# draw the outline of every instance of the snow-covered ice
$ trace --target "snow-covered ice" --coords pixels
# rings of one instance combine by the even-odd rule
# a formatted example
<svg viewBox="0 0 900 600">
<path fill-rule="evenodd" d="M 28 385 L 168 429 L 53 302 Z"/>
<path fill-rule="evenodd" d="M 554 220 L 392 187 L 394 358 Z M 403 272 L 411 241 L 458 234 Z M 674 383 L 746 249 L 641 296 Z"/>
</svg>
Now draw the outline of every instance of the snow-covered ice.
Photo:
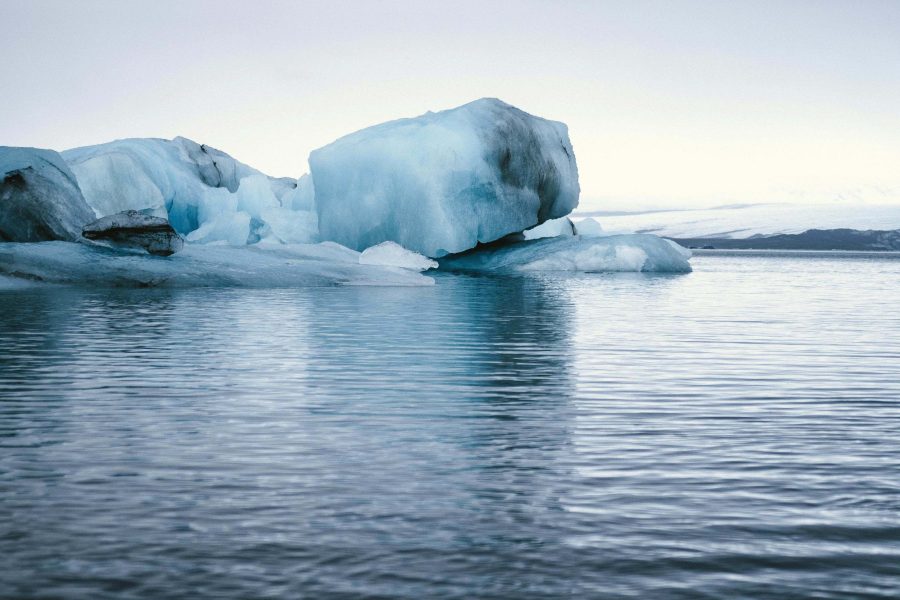
<svg viewBox="0 0 900 600">
<path fill-rule="evenodd" d="M 321 237 L 360 250 L 389 240 L 432 258 L 461 251 L 566 215 L 578 205 L 579 187 L 575 157 L 565 124 L 536 117 L 496 99 L 483 99 L 449 110 L 386 123 L 355 132 L 311 153 L 309 159 Z"/>
<path fill-rule="evenodd" d="M 900 205 L 821 204 L 815 205 L 787 204 L 760 204 L 735 206 L 707 209 L 661 211 L 614 215 L 605 215 L 600 218 L 604 228 L 611 230 L 650 233 L 672 238 L 746 238 L 756 235 L 795 234 L 814 229 L 826 229 L 887 230 L 900 229 Z M 576 220 L 576 230 L 580 223 Z"/>
<path fill-rule="evenodd" d="M 688 261 L 692 252 L 671 241 L 652 235 L 638 234 L 597 237 L 567 236 L 545 238 L 514 243 L 507 245 L 489 246 L 458 255 L 446 257 L 440 260 L 440 268 L 450 270 L 507 272 L 514 271 L 652 272 L 680 273 L 692 271 Z"/>
<path fill-rule="evenodd" d="M 368 285 L 413 286 L 432 285 L 434 280 L 409 269 L 359 264 L 359 253 L 332 243 L 307 245 L 261 244 L 243 247 L 212 245 L 186 244 L 182 252 L 166 257 L 155 256 L 72 242 L 44 242 L 31 244 L 0 243 L 0 276 L 15 275 L 21 278 L 57 284 L 128 287 L 285 287 L 327 285 Z"/>
<path fill-rule="evenodd" d="M 51 240 L 75 240 L 80 236 L 82 226 L 94 220 L 95 216 L 84 199 L 75 177 L 58 152 L 51 150 L 15 147 L 0 147 L 0 241 L 31 242 Z"/>
<path fill-rule="evenodd" d="M 390 266 L 397 267 L 419 271 L 423 271 L 438 267 L 438 263 L 418 253 L 410 251 L 396 243 L 388 241 L 365 249 L 360 255 L 359 260 L 360 264 Z"/>
</svg>

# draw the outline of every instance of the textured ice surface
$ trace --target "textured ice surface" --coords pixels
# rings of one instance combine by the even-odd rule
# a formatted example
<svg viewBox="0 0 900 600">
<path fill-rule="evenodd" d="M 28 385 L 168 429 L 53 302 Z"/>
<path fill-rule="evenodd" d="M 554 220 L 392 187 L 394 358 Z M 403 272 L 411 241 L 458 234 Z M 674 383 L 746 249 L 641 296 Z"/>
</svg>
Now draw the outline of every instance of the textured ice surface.
<svg viewBox="0 0 900 600">
<path fill-rule="evenodd" d="M 184 138 L 171 139 L 129 139 L 65 151 L 63 155 L 77 178 L 87 201 L 98 217 L 130 210 L 136 210 L 168 219 L 176 231 L 197 242 L 222 242 L 233 245 L 253 243 L 265 238 L 286 243 L 302 243 L 316 241 L 316 216 L 308 209 L 311 184 L 298 191 L 295 180 L 271 178 L 220 151 Z"/>
<path fill-rule="evenodd" d="M 547 237 L 570 236 L 575 235 L 574 227 L 571 220 L 567 217 L 563 217 L 556 219 L 551 219 L 531 229 L 524 231 L 523 234 L 525 239 L 539 239 Z"/>
<path fill-rule="evenodd" d="M 507 272 L 514 271 L 655 272 L 690 272 L 691 268 L 689 263 L 690 251 L 669 240 L 646 234 L 632 234 L 601 237 L 564 236 L 525 241 L 508 245 L 483 247 L 466 253 L 441 259 L 440 268 L 451 270 Z"/>
<path fill-rule="evenodd" d="M 327 285 L 378 285 L 401 286 L 431 285 L 435 280 L 407 269 L 359 264 L 359 253 L 332 243 L 305 245 L 262 244 L 238 248 L 221 245 L 185 245 L 183 252 L 167 257 L 152 256 L 142 252 L 131 252 L 72 242 L 0 243 L 0 276 L 62 284 L 138 287 L 156 286 L 177 287 L 211 286 L 264 287 L 285 287 Z"/>
<path fill-rule="evenodd" d="M 438 267 L 438 263 L 422 255 L 404 248 L 398 244 L 388 241 L 368 248 L 361 253 L 359 259 L 360 264 L 390 266 L 422 271 Z"/>
<path fill-rule="evenodd" d="M 0 241 L 28 242 L 51 240 L 76 240 L 80 235 L 82 226 L 96 218 L 83 197 L 75 177 L 59 154 L 55 151 L 31 148 L 0 147 Z"/>
<path fill-rule="evenodd" d="M 675 238 L 746 238 L 754 235 L 789 234 L 801 233 L 811 229 L 834 229 L 845 228 L 861 230 L 887 230 L 900 229 L 900 205 L 823 204 L 817 205 L 761 204 L 698 210 L 663 211 L 618 215 L 601 216 L 604 228 L 619 231 L 645 232 Z"/>
<path fill-rule="evenodd" d="M 360 250 L 389 240 L 431 257 L 462 251 L 535 226 L 549 219 L 565 216 L 577 205 L 579 193 L 578 174 L 574 155 L 565 124 L 535 117 L 496 99 L 482 99 L 454 109 L 385 123 L 348 135 L 312 153 L 309 159 L 321 237 Z"/>
</svg>

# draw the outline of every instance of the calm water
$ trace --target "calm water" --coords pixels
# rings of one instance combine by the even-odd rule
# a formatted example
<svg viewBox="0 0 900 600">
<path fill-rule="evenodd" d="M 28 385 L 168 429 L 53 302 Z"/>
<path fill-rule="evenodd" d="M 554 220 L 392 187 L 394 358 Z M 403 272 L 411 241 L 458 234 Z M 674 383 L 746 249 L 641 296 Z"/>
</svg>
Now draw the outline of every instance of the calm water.
<svg viewBox="0 0 900 600">
<path fill-rule="evenodd" d="M 900 598 L 900 260 L 842 256 L 702 256 L 694 258 L 695 273 L 676 276 L 610 275 L 498 278 L 443 275 L 428 289 L 329 288 L 282 290 L 98 290 L 8 291 L 0 293 L 0 597 L 5 598 L 692 598 Z"/>
</svg>

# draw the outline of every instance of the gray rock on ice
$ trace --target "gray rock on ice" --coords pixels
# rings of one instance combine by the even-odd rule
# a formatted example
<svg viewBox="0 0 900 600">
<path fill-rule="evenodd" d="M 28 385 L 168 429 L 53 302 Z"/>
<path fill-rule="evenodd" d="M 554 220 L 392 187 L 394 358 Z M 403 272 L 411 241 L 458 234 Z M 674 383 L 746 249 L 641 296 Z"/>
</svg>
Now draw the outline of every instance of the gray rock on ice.
<svg viewBox="0 0 900 600">
<path fill-rule="evenodd" d="M 0 147 L 0 241 L 21 242 L 32 242 L 56 240 L 72 241 L 78 238 L 83 225 L 93 220 L 95 215 L 85 200 L 75 177 L 58 152 L 50 150 L 20 147 Z"/>
<path fill-rule="evenodd" d="M 145 250 L 150 254 L 164 256 L 172 255 L 183 248 L 184 242 L 166 219 L 141 213 L 133 210 L 128 210 L 93 221 L 84 227 L 82 233 L 83 237 L 92 241 L 97 241 L 120 247 Z"/>
</svg>

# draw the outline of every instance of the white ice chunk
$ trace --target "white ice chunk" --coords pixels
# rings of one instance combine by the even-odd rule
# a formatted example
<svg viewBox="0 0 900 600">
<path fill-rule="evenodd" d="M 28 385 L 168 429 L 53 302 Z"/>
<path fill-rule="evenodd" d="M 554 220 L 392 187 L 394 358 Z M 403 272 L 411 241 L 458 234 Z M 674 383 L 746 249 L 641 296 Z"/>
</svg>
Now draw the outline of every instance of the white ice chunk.
<svg viewBox="0 0 900 600">
<path fill-rule="evenodd" d="M 585 237 L 594 237 L 607 235 L 600 223 L 592 218 L 588 217 L 576 222 L 574 225 L 575 230 L 578 235 Z"/>
<path fill-rule="evenodd" d="M 388 241 L 366 249 L 360 255 L 359 260 L 360 264 L 390 266 L 420 271 L 438 267 L 438 263 L 418 253 L 410 251 L 395 243 Z"/>
<path fill-rule="evenodd" d="M 459 255 L 443 258 L 440 262 L 441 269 L 472 271 L 496 271 L 500 272 L 519 271 L 648 272 L 690 272 L 691 268 L 688 260 L 691 255 L 690 251 L 668 240 L 647 234 L 630 234 L 591 238 L 579 236 L 546 238 L 515 243 L 507 245 L 484 247 Z"/>
<path fill-rule="evenodd" d="M 574 154 L 565 124 L 536 117 L 495 99 L 482 99 L 455 109 L 389 122 L 353 133 L 311 153 L 309 161 L 315 188 L 315 200 L 321 237 L 360 250 L 389 240 L 409 249 L 433 257 L 460 252 L 568 214 L 577 205 L 579 192 L 578 173 Z"/>
<path fill-rule="evenodd" d="M 523 232 L 525 239 L 539 239 L 548 237 L 571 236 L 575 234 L 573 225 L 571 221 L 567 216 L 561 218 L 548 220 L 538 226 Z"/>
</svg>

